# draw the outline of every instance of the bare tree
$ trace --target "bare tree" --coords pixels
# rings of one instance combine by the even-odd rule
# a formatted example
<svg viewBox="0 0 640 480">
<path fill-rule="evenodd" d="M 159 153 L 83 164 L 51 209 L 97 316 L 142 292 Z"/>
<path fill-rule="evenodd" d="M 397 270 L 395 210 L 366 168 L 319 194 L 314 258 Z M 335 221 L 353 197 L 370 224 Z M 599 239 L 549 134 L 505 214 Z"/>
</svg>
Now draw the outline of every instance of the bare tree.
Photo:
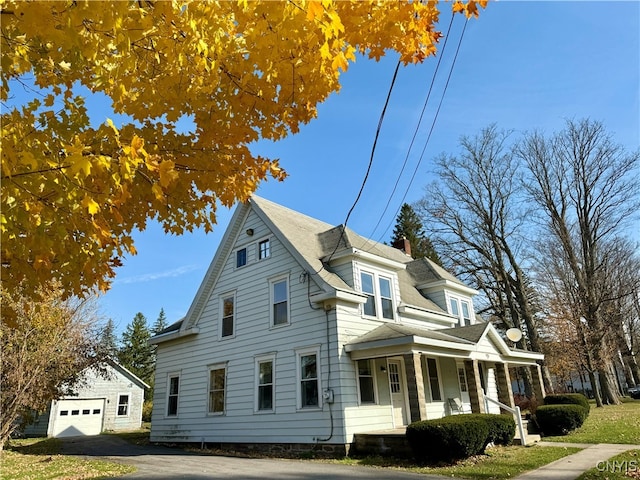
<svg viewBox="0 0 640 480">
<path fill-rule="evenodd" d="M 509 134 L 491 125 L 475 137 L 461 137 L 462 152 L 456 156 L 443 155 L 436 159 L 439 181 L 428 187 L 424 198 L 416 204 L 416 210 L 425 217 L 425 223 L 431 226 L 440 253 L 460 274 L 466 276 L 485 296 L 488 302 L 487 313 L 504 328 L 518 327 L 523 330 L 531 348 L 537 351 L 541 348 L 537 322 L 532 306 L 532 287 L 522 267 L 523 256 L 522 251 L 526 235 L 524 230 L 527 214 L 520 192 L 518 159 L 512 155 L 506 144 Z M 546 388 L 551 392 L 552 386 L 548 371 L 543 365 L 543 376 Z M 530 379 L 525 378 L 526 395 L 531 396 Z M 528 349 L 526 342 L 522 340 L 519 346 Z"/>
<path fill-rule="evenodd" d="M 525 162 L 531 175 L 525 186 L 531 199 L 539 206 L 547 228 L 549 239 L 553 238 L 559 247 L 556 254 L 561 255 L 568 275 L 565 284 L 570 286 L 579 318 L 584 320 L 586 344 L 598 374 L 599 383 L 602 393 L 595 389 L 597 405 L 620 402 L 610 353 L 611 345 L 609 322 L 604 307 L 610 300 L 610 291 L 603 287 L 607 255 L 606 244 L 622 233 L 625 224 L 637 214 L 639 206 L 637 168 L 640 157 L 640 152 L 630 153 L 614 143 L 602 124 L 587 119 L 576 122 L 568 121 L 565 129 L 550 138 L 536 132 L 526 135 L 515 151 L 517 156 Z"/>
</svg>

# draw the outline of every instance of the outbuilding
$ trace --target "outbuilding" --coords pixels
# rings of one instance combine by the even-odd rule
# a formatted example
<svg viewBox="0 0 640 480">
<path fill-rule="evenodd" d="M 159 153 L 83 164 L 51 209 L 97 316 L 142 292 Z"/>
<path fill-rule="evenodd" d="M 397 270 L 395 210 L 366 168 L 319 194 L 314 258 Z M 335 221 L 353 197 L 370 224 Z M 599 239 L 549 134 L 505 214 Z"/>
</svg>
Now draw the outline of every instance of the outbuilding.
<svg viewBox="0 0 640 480">
<path fill-rule="evenodd" d="M 26 436 L 68 437 L 70 436 L 97 435 L 104 431 L 120 431 L 138 429 L 142 423 L 142 410 L 144 399 L 144 389 L 150 387 L 126 368 L 114 361 L 108 361 L 100 373 L 88 368 L 83 374 L 83 378 L 76 389 L 76 395 L 53 400 L 46 412 L 36 415 L 33 422 L 25 427 L 24 432 Z"/>
</svg>

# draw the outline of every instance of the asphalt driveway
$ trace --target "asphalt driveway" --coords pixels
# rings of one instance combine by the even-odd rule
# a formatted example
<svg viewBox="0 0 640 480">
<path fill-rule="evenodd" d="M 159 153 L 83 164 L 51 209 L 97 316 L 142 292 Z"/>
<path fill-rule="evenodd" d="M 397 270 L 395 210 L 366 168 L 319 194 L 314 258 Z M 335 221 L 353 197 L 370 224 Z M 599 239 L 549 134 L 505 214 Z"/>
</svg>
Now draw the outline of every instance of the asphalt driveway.
<svg viewBox="0 0 640 480">
<path fill-rule="evenodd" d="M 341 465 L 302 460 L 264 459 L 201 455 L 171 448 L 151 445 L 141 446 L 131 444 L 114 435 L 101 435 L 92 437 L 73 437 L 63 439 L 62 454 L 88 457 L 98 457 L 121 463 L 133 465 L 139 470 L 120 478 L 145 479 L 206 479 L 263 480 L 267 479 L 336 480 L 367 479 L 406 480 L 441 480 L 448 477 L 415 474 L 379 468 Z"/>
</svg>

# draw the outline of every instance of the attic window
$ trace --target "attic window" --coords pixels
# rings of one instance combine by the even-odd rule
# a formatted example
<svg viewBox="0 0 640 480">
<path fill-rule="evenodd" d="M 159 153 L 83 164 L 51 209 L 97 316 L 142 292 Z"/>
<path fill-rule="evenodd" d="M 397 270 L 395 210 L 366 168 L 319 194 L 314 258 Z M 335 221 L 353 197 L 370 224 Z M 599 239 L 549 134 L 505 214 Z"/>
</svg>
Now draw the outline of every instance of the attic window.
<svg viewBox="0 0 640 480">
<path fill-rule="evenodd" d="M 270 241 L 267 237 L 267 239 L 263 240 L 258 243 L 258 250 L 259 260 L 261 260 L 270 257 Z"/>
<path fill-rule="evenodd" d="M 236 253 L 236 268 L 239 268 L 247 264 L 247 249 L 245 248 L 241 248 L 243 249 L 239 249 Z"/>
</svg>

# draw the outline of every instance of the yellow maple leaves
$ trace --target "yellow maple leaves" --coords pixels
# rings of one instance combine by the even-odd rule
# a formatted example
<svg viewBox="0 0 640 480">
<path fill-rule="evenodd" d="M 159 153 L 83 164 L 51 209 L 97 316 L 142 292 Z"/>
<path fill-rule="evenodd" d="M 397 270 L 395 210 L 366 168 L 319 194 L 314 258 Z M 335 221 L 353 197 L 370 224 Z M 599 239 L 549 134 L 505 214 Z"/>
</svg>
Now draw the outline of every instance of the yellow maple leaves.
<svg viewBox="0 0 640 480">
<path fill-rule="evenodd" d="M 2 112 L 2 247 L 3 283 L 40 282 L 52 274 L 62 280 L 69 293 L 81 293 L 95 286 L 106 289 L 122 256 L 135 254 L 130 232 L 143 228 L 151 217 L 162 223 L 167 231 L 178 233 L 198 227 L 213 228 L 217 203 L 229 206 L 248 197 L 267 177 L 282 181 L 286 175 L 276 160 L 255 156 L 248 147 L 259 138 L 276 140 L 295 132 L 317 115 L 316 106 L 339 88 L 339 76 L 360 53 L 377 60 L 389 49 L 398 52 L 403 63 L 417 63 L 434 54 L 441 34 L 435 28 L 439 16 L 438 1 L 400 1 L 394 2 L 317 0 L 210 2 L 181 0 L 149 2 L 127 1 L 98 2 L 85 0 L 38 2 L 0 0 L 3 22 L 0 99 L 7 102 L 13 83 L 24 75 L 32 76 L 36 87 L 48 89 L 36 100 Z M 116 126 L 110 119 L 89 119 L 79 87 L 108 96 L 116 113 L 130 116 L 134 121 Z M 473 17 L 487 2 L 453 1 L 451 8 Z M 178 132 L 177 121 L 185 116 L 192 120 L 193 128 Z"/>
</svg>

